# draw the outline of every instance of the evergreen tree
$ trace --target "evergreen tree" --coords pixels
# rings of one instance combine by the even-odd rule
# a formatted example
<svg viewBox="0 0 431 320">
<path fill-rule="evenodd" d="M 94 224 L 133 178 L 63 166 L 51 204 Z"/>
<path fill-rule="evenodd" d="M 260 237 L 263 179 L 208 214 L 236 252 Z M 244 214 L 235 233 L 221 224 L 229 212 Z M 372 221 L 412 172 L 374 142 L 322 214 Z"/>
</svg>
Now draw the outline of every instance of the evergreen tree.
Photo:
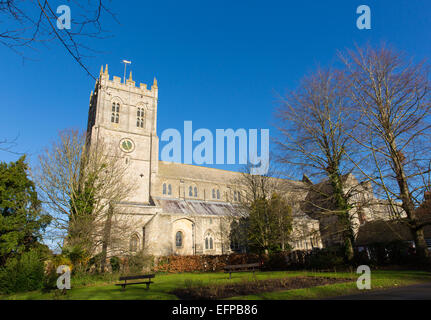
<svg viewBox="0 0 431 320">
<path fill-rule="evenodd" d="M 274 193 L 269 199 L 261 198 L 254 201 L 250 206 L 249 215 L 247 219 L 248 235 L 248 243 L 252 251 L 263 252 L 265 253 L 281 251 L 287 248 L 288 237 L 292 228 L 292 209 L 281 197 Z"/>
<path fill-rule="evenodd" d="M 34 183 L 27 176 L 28 167 L 25 161 L 25 156 L 22 156 L 18 161 L 7 164 L 8 163 L 0 162 L 0 266 L 4 266 L 8 258 L 15 256 L 19 256 L 23 253 L 38 245 L 42 236 L 42 232 L 49 223 L 51 219 L 49 215 L 41 213 L 41 202 L 38 198 Z"/>
</svg>

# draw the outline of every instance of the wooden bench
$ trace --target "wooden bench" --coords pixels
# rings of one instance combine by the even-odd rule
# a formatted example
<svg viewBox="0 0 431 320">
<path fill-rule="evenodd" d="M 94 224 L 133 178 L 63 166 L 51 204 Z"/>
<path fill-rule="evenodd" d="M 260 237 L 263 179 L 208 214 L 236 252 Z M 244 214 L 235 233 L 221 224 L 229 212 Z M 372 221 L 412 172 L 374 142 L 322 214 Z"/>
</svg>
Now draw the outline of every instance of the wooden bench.
<svg viewBox="0 0 431 320">
<path fill-rule="evenodd" d="M 224 267 L 224 271 L 225 273 L 229 273 L 229 279 L 231 279 L 231 273 L 238 272 L 248 272 L 252 271 L 253 273 L 253 277 L 255 274 L 255 270 L 260 271 L 261 268 L 260 263 L 254 263 L 250 264 L 232 265 L 228 265 Z"/>
<path fill-rule="evenodd" d="M 119 279 L 120 281 L 124 281 L 124 283 L 118 283 L 114 285 L 121 286 L 123 291 L 124 291 L 126 286 L 129 285 L 142 284 L 146 284 L 146 289 L 149 289 L 150 284 L 155 282 L 151 281 L 151 279 L 155 278 L 155 274 L 149 274 L 145 275 L 128 276 L 120 277 Z M 147 279 L 146 281 L 136 282 L 126 282 L 129 280 L 138 280 L 141 279 Z"/>
</svg>

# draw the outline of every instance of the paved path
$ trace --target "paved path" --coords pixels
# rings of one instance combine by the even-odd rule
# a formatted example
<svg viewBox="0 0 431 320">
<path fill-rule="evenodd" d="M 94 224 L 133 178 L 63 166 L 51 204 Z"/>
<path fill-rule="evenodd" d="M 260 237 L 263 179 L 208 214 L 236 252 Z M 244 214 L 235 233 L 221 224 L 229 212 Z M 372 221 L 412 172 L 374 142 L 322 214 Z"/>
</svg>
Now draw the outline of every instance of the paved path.
<svg viewBox="0 0 431 320">
<path fill-rule="evenodd" d="M 368 291 L 364 290 L 364 293 L 352 295 L 343 296 L 335 297 L 330 300 L 431 300 L 431 283 L 425 283 L 421 284 L 406 286 L 402 287 L 376 291 Z"/>
</svg>

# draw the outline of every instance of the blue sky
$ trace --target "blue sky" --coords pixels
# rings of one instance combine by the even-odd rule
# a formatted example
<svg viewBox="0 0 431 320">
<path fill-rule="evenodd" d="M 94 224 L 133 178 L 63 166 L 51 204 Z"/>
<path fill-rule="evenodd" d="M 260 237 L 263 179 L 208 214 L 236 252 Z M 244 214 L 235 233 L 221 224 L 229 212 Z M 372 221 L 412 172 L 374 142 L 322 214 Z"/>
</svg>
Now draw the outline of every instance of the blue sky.
<svg viewBox="0 0 431 320">
<path fill-rule="evenodd" d="M 86 42 L 99 52 L 84 62 L 94 74 L 98 74 L 101 65 L 108 64 L 111 75 L 123 76 L 122 58 L 131 60 L 134 80 L 151 84 L 155 75 L 159 81 L 158 133 L 167 128 L 175 128 L 182 131 L 184 120 L 192 120 L 194 129 L 207 128 L 214 132 L 218 128 L 270 128 L 271 135 L 275 134 L 272 125 L 277 95 L 294 88 L 303 75 L 313 70 L 318 64 L 327 65 L 335 62 L 337 50 L 367 43 L 376 44 L 384 41 L 419 59 L 428 58 L 431 51 L 431 2 L 427 0 L 365 0 L 241 1 L 113 1 L 109 8 L 116 13 L 119 24 L 108 16 L 102 20 L 104 29 L 110 31 L 109 38 Z M 39 47 L 34 51 L 25 51 L 26 61 L 9 49 L 0 46 L 0 65 L 2 72 L 0 90 L 2 101 L 0 124 L 0 137 L 17 138 L 16 151 L 28 153 L 32 165 L 41 150 L 56 138 L 58 131 L 69 127 L 86 129 L 89 95 L 95 82 L 82 70 L 58 43 L 52 43 L 49 48 Z M 358 30 L 356 26 L 356 8 L 362 4 L 370 5 L 372 18 L 372 30 Z M 16 155 L 0 152 L 0 161 L 16 160 Z M 71 4 L 72 16 L 77 9 Z M 233 167 L 217 166 L 228 170 Z"/>
</svg>

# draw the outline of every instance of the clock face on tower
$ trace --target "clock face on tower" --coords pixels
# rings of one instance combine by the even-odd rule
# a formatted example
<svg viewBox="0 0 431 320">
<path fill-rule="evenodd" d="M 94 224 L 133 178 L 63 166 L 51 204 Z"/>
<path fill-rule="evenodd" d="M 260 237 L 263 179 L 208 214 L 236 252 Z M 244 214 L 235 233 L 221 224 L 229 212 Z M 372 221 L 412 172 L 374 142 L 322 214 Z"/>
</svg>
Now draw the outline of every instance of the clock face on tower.
<svg viewBox="0 0 431 320">
<path fill-rule="evenodd" d="M 124 152 L 128 153 L 133 151 L 135 147 L 135 146 L 134 142 L 130 139 L 129 138 L 125 138 L 121 140 L 120 141 L 120 149 Z"/>
</svg>

